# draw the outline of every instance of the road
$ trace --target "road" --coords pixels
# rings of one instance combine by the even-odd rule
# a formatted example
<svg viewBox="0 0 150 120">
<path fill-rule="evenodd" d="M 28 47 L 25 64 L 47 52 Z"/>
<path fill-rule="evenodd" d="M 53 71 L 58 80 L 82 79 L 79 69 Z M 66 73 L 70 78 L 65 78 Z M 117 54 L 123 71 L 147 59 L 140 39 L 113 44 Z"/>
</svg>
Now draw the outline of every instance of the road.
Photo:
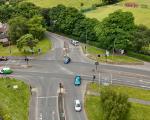
<svg viewBox="0 0 150 120">
<path fill-rule="evenodd" d="M 59 89 L 59 83 L 61 82 L 65 89 L 65 110 L 66 120 L 87 120 L 86 115 L 84 109 L 80 112 L 75 112 L 74 107 L 74 100 L 77 99 L 81 100 L 83 105 L 84 101 L 84 94 L 86 86 L 86 83 L 92 80 L 92 75 L 95 74 L 96 76 L 96 81 L 99 82 L 99 75 L 100 77 L 100 82 L 105 82 L 107 81 L 114 84 L 122 84 L 150 89 L 150 71 L 143 70 L 123 67 L 111 65 L 100 64 L 98 67 L 98 71 L 100 71 L 100 76 L 98 72 L 92 72 L 95 68 L 94 62 L 85 57 L 79 45 L 76 47 L 70 44 L 70 39 L 62 36 L 51 33 L 47 33 L 47 37 L 49 37 L 52 41 L 53 47 L 51 52 L 49 52 L 45 55 L 43 55 L 34 60 L 28 61 L 33 67 L 25 68 L 15 68 L 13 76 L 23 80 L 28 83 L 32 86 L 33 96 L 33 104 L 31 104 L 30 120 L 59 120 L 58 107 L 57 101 L 58 97 L 57 97 Z M 63 62 L 64 50 L 63 52 L 64 45 L 64 41 L 69 48 L 69 55 L 72 60 L 70 64 L 65 65 Z M 73 86 L 73 79 L 76 74 L 80 74 L 83 80 L 81 86 L 77 87 Z M 22 65 L 27 64 L 22 60 L 10 60 L 4 64 L 8 66 L 17 65 Z"/>
</svg>

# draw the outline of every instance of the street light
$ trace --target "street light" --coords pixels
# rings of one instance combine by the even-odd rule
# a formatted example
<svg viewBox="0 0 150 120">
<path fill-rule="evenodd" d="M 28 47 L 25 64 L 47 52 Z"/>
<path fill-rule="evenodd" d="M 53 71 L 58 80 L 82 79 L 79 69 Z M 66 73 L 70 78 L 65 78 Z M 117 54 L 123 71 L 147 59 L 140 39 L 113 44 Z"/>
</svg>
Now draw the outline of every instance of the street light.
<svg viewBox="0 0 150 120">
<path fill-rule="evenodd" d="M 86 34 L 85 47 L 85 52 L 87 55 L 87 26 L 86 28 Z"/>
</svg>

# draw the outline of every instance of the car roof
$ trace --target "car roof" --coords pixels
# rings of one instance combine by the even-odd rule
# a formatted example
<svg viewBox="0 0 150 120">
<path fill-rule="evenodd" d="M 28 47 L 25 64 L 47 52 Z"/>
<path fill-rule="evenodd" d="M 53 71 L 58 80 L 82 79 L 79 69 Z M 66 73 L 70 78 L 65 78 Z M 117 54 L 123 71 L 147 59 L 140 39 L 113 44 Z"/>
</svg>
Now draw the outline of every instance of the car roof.
<svg viewBox="0 0 150 120">
<path fill-rule="evenodd" d="M 77 104 L 80 104 L 80 101 L 79 100 L 75 100 L 76 105 Z"/>
<path fill-rule="evenodd" d="M 6 70 L 10 70 L 10 68 L 6 67 L 2 69 L 5 71 Z"/>
</svg>

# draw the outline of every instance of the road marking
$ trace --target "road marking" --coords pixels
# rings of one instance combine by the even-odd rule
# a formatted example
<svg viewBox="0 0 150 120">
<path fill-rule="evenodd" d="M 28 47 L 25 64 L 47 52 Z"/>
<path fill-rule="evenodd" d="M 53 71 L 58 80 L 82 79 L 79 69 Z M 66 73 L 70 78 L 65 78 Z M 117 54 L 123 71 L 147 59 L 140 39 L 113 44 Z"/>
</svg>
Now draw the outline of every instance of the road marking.
<svg viewBox="0 0 150 120">
<path fill-rule="evenodd" d="M 44 99 L 51 98 L 57 98 L 59 96 L 49 96 L 43 97 L 45 96 L 41 96 L 36 98 L 41 99 L 46 98 Z"/>
<path fill-rule="evenodd" d="M 40 113 L 40 120 L 42 120 L 42 113 Z"/>
<path fill-rule="evenodd" d="M 150 82 L 149 81 L 139 80 L 141 82 L 150 84 Z"/>
<path fill-rule="evenodd" d="M 150 89 L 150 87 L 148 86 L 141 85 L 143 86 L 139 86 L 141 87 Z"/>
</svg>

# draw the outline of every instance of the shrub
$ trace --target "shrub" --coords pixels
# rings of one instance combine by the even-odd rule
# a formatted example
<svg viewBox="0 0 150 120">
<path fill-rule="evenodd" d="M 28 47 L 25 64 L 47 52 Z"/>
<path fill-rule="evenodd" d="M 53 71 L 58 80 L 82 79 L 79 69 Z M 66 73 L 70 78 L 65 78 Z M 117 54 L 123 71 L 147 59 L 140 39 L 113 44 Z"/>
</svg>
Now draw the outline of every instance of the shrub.
<svg viewBox="0 0 150 120">
<path fill-rule="evenodd" d="M 142 54 L 136 53 L 130 51 L 126 54 L 129 56 L 142 60 L 149 62 L 150 62 L 150 56 Z"/>
</svg>

